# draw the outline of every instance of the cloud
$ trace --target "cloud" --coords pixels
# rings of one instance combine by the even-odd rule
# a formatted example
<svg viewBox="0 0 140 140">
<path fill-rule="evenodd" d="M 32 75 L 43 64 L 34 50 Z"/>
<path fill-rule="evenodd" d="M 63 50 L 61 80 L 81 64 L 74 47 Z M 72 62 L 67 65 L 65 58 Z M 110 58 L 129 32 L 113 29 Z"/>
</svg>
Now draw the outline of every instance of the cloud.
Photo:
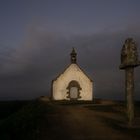
<svg viewBox="0 0 140 140">
<path fill-rule="evenodd" d="M 0 98 L 21 99 L 26 99 L 35 98 L 42 95 L 50 95 L 51 81 L 53 79 L 60 73 L 61 73 L 66 66 L 70 63 L 70 56 L 69 56 L 72 46 L 76 48 L 78 55 L 78 63 L 87 73 L 94 81 L 94 93 L 95 97 L 104 98 L 124 99 L 124 72 L 119 70 L 120 60 L 120 51 L 125 39 L 131 36 L 140 44 L 140 35 L 137 31 L 138 27 L 128 27 L 122 30 L 112 31 L 107 32 L 103 30 L 95 34 L 71 35 L 64 36 L 66 35 L 58 32 L 44 31 L 40 30 L 36 27 L 29 30 L 27 37 L 25 41 L 22 45 L 18 47 L 14 50 L 7 54 L 7 53 L 3 51 L 3 57 L 0 58 L 1 65 L 0 78 L 0 87 L 1 93 Z M 138 74 L 140 69 L 138 68 L 136 72 L 136 97 L 140 98 L 138 94 L 140 90 L 138 86 L 139 85 L 140 77 Z M 6 61 L 1 60 L 4 58 Z"/>
</svg>

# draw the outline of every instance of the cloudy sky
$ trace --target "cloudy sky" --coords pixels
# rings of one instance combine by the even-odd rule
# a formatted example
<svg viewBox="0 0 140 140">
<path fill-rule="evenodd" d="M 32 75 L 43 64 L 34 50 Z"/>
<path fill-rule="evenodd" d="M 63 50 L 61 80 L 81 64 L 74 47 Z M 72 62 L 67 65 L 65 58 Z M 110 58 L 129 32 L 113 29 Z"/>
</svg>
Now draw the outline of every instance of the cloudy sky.
<svg viewBox="0 0 140 140">
<path fill-rule="evenodd" d="M 94 96 L 98 98 L 123 99 L 125 98 L 124 87 L 124 71 L 119 71 L 120 59 L 120 51 L 126 38 L 131 37 L 135 40 L 139 48 L 139 55 L 140 53 L 140 0 L 0 0 L 0 100 L 11 99 L 32 99 L 44 95 L 50 95 L 51 82 L 58 74 L 62 72 L 65 67 L 70 64 L 70 54 L 72 47 L 75 47 L 78 54 L 78 63 L 94 81 Z M 140 100 L 140 68 L 138 67 L 135 71 L 135 98 Z"/>
</svg>

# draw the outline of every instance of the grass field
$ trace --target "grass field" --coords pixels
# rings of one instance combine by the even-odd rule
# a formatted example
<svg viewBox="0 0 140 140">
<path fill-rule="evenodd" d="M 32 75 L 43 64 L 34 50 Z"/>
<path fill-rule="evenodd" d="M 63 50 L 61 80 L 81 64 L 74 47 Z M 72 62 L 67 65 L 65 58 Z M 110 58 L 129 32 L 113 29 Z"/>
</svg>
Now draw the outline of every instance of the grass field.
<svg viewBox="0 0 140 140">
<path fill-rule="evenodd" d="M 112 140 L 117 139 L 140 140 L 140 104 L 138 101 L 135 106 L 135 120 L 133 128 L 128 128 L 126 124 L 127 124 L 126 118 L 125 107 L 123 102 L 111 103 L 107 104 L 109 103 L 94 102 L 94 104 L 91 102 L 71 102 L 69 103 L 64 101 L 60 102 L 46 102 L 34 100 L 32 101 L 0 101 L 0 140 L 54 140 L 58 139 L 63 140 L 93 140 L 103 140 L 110 139 Z"/>
<path fill-rule="evenodd" d="M 3 117 L 1 117 L 0 122 L 0 133 L 1 131 L 0 139 L 7 140 L 15 139 L 19 139 L 21 140 L 26 138 L 27 139 L 36 139 L 38 136 L 38 129 L 40 129 L 44 115 L 43 113 L 46 113 L 48 107 L 46 108 L 41 102 L 35 101 L 24 101 L 20 102 L 3 102 L 1 103 L 3 107 L 1 113 Z M 9 110 L 8 108 L 9 105 Z"/>
</svg>

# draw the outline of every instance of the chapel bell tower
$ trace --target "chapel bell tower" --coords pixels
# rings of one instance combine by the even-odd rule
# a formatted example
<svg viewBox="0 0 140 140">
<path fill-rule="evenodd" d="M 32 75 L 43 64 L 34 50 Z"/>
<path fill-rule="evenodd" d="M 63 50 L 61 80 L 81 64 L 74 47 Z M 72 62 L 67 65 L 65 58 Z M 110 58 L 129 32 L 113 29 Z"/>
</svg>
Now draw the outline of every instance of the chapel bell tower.
<svg viewBox="0 0 140 140">
<path fill-rule="evenodd" d="M 71 54 L 70 53 L 71 57 L 71 63 L 77 63 L 77 54 L 74 48 L 73 47 Z"/>
</svg>

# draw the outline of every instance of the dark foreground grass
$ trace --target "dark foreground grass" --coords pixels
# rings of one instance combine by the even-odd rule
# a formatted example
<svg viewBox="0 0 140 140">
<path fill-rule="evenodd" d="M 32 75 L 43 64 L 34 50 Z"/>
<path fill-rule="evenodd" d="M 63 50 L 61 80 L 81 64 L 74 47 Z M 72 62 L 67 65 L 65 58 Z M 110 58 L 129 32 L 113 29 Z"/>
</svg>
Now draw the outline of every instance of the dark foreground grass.
<svg viewBox="0 0 140 140">
<path fill-rule="evenodd" d="M 16 102 L 18 101 L 12 102 L 0 102 L 0 107 L 2 115 L 0 118 L 0 140 L 53 140 L 60 139 L 60 140 L 64 139 L 71 140 L 71 137 L 75 138 L 77 135 L 81 137 L 81 140 L 86 136 L 90 135 L 96 137 L 102 135 L 104 132 L 104 128 L 102 131 L 102 127 L 112 130 L 110 132 L 114 131 L 124 135 L 133 137 L 135 139 L 140 139 L 140 128 L 134 128 L 130 129 L 125 127 L 125 125 L 119 125 L 124 123 L 125 115 L 125 108 L 124 103 L 112 104 L 113 105 L 107 104 L 95 104 L 92 102 L 68 102 L 64 101 L 58 102 L 51 102 L 47 101 L 45 102 L 37 100 L 32 101 L 22 101 Z M 136 118 L 140 118 L 140 103 L 138 102 L 135 107 L 136 113 Z M 100 125 L 97 125 L 94 121 L 98 121 Z M 98 133 L 95 133 L 96 129 L 99 129 Z M 79 125 L 73 125 L 77 123 Z M 82 128 L 85 128 L 84 132 Z M 92 133 L 96 134 L 94 135 Z"/>
<path fill-rule="evenodd" d="M 14 113 L 21 109 L 21 108 L 30 102 L 31 101 L 24 100 L 26 101 L 22 100 L 24 101 L 0 101 L 0 120 L 5 118 Z"/>
<path fill-rule="evenodd" d="M 39 101 L 30 101 L 29 103 L 24 106 L 19 110 L 18 111 L 13 113 L 4 119 L 1 119 L 0 122 L 0 140 L 35 140 L 39 139 L 40 135 L 41 128 L 44 122 L 43 121 L 45 116 L 44 114 L 48 111 L 50 111 L 49 107 L 46 108 L 46 104 L 45 106 L 44 103 Z"/>
</svg>

